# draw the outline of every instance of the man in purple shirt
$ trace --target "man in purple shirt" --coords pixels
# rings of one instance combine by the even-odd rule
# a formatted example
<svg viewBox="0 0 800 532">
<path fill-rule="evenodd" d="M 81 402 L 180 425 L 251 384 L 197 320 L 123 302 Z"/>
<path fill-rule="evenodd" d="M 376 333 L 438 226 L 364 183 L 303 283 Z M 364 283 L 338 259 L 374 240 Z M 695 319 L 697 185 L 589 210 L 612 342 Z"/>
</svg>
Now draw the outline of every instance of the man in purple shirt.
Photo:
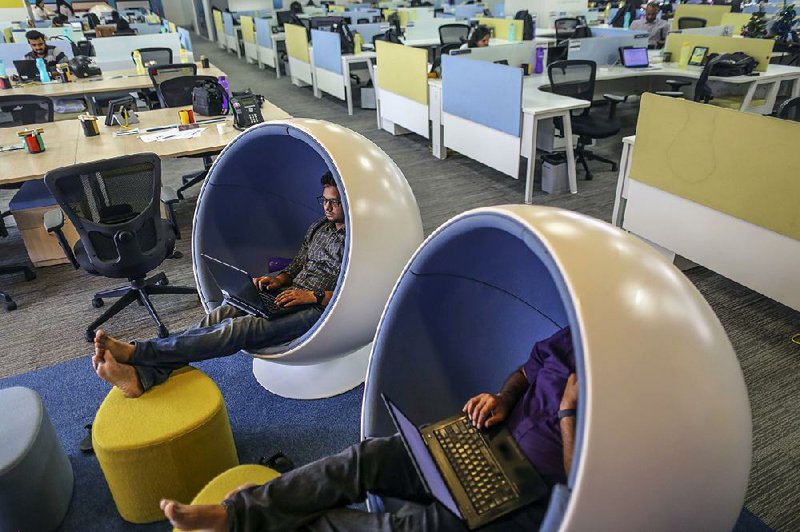
<svg viewBox="0 0 800 532">
<path fill-rule="evenodd" d="M 221 505 L 186 505 L 163 499 L 160 506 L 174 527 L 183 530 L 296 530 L 426 530 L 467 531 L 465 524 L 427 494 L 399 436 L 374 438 L 363 441 L 336 455 L 322 459 L 290 472 L 264 485 L 245 485 L 230 493 Z M 485 428 L 507 420 L 507 426 L 522 450 L 547 483 L 566 483 L 574 447 L 577 400 L 577 383 L 571 334 L 568 326 L 535 345 L 528 361 L 511 375 L 497 394 L 483 393 L 468 400 L 463 409 L 477 428 Z M 480 530 L 502 531 L 538 529 L 546 511 L 548 497 L 544 497 L 525 507 L 502 517 Z M 347 507 L 365 500 L 367 492 L 408 502 L 400 511 L 370 513 Z"/>
</svg>

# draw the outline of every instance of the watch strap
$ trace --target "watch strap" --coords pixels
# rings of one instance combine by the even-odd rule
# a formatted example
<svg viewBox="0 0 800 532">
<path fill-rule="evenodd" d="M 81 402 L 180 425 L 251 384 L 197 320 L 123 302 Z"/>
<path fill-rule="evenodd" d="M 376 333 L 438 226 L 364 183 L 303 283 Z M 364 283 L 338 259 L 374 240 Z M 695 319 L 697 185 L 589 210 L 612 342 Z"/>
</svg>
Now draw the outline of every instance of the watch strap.
<svg viewBox="0 0 800 532">
<path fill-rule="evenodd" d="M 577 413 L 577 409 L 563 409 L 558 411 L 558 418 L 559 420 L 563 419 L 567 417 L 575 417 Z"/>
</svg>

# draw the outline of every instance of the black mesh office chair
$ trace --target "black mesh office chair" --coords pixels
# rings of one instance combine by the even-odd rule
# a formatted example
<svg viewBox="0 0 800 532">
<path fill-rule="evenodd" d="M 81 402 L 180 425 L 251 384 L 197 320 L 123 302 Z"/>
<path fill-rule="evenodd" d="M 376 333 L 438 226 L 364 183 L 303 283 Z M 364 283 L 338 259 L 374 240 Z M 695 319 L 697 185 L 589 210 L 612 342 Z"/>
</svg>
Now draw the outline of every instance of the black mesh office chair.
<svg viewBox="0 0 800 532">
<path fill-rule="evenodd" d="M 153 85 L 153 89 L 149 91 L 140 93 L 147 102 L 148 106 L 152 109 L 159 107 L 160 103 L 157 93 L 158 85 L 165 80 L 177 77 L 186 76 L 194 76 L 197 72 L 197 65 L 194 63 L 180 63 L 174 64 L 171 63 L 167 64 L 161 64 L 148 67 L 148 74 Z"/>
<path fill-rule="evenodd" d="M 171 48 L 163 47 L 151 47 L 149 48 L 142 48 L 138 49 L 141 56 L 142 61 L 144 65 L 149 65 L 147 64 L 154 60 L 156 65 L 167 65 L 173 63 L 173 54 Z M 130 53 L 132 61 L 134 60 L 134 51 Z"/>
<path fill-rule="evenodd" d="M 677 23 L 679 30 L 688 29 L 704 28 L 707 24 L 707 20 L 702 18 L 694 17 L 679 17 Z"/>
<path fill-rule="evenodd" d="M 35 272 L 27 266 L 14 264 L 12 265 L 0 265 L 0 275 L 10 275 L 16 273 L 23 273 L 26 280 L 33 280 L 36 276 Z M 16 304 L 9 294 L 0 290 L 0 300 L 2 300 L 7 310 L 11 311 L 17 308 Z M 3 219 L 0 215 L 0 238 L 5 238 L 9 236 Z"/>
<path fill-rule="evenodd" d="M 194 288 L 169 286 L 167 276 L 162 272 L 148 278 L 147 274 L 159 266 L 165 259 L 173 254 L 175 243 L 174 218 L 169 222 L 161 218 L 159 199 L 166 192 L 171 202 L 177 199 L 166 189 L 162 192 L 160 160 L 156 154 L 143 153 L 55 169 L 45 175 L 45 183 L 61 207 L 45 214 L 45 226 L 49 232 L 54 232 L 71 263 L 91 274 L 111 278 L 128 278 L 129 285 L 96 293 L 92 301 L 95 308 L 103 306 L 105 298 L 120 298 L 86 328 L 86 340 L 92 342 L 97 328 L 126 307 L 136 301 L 145 306 L 158 327 L 158 337 L 165 337 L 170 333 L 159 317 L 150 299 L 153 294 L 198 294 Z M 81 237 L 71 250 L 62 232 L 64 211 Z"/>
<path fill-rule="evenodd" d="M 372 21 L 368 18 L 358 18 L 356 23 L 359 24 L 367 24 L 371 22 Z"/>
<path fill-rule="evenodd" d="M 587 159 L 597 160 L 610 164 L 613 171 L 617 169 L 617 163 L 586 150 L 585 146 L 590 143 L 592 139 L 602 139 L 616 135 L 621 129 L 619 121 L 615 118 L 616 106 L 628 98 L 607 94 L 603 94 L 604 99 L 610 103 L 610 112 L 608 117 L 598 118 L 596 113 L 591 113 L 592 107 L 581 110 L 579 114 L 571 114 L 572 133 L 579 137 L 575 152 L 577 161 L 581 163 L 585 170 L 587 181 L 593 178 L 592 174 L 588 166 Z M 596 62 L 585 60 L 566 60 L 552 63 L 548 69 L 551 91 L 556 94 L 568 96 L 592 102 L 595 88 Z M 563 131 L 563 125 L 560 120 L 556 120 L 556 126 Z M 565 140 L 571 143 L 571 138 Z"/>
<path fill-rule="evenodd" d="M 579 18 L 559 18 L 554 21 L 555 33 L 556 42 L 560 42 L 573 36 L 580 23 Z"/>
<path fill-rule="evenodd" d="M 0 110 L 3 114 L 0 117 L 0 127 L 14 127 L 24 125 L 52 122 L 54 118 L 54 107 L 53 102 L 49 97 L 30 95 L 11 95 L 7 96 L 0 96 Z"/>
<path fill-rule="evenodd" d="M 439 27 L 440 45 L 455 44 L 461 44 L 467 40 L 470 29 L 469 25 L 463 24 L 444 24 Z"/>
<path fill-rule="evenodd" d="M 779 108 L 776 114 L 778 118 L 800 122 L 800 97 L 796 97 L 791 99 L 784 101 Z"/>
</svg>

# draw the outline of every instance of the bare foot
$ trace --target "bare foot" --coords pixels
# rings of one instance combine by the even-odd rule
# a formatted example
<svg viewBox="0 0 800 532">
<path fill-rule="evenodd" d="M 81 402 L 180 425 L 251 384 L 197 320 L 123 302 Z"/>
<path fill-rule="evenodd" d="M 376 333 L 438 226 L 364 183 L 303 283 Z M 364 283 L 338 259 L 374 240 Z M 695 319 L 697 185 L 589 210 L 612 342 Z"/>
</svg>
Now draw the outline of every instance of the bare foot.
<svg viewBox="0 0 800 532">
<path fill-rule="evenodd" d="M 214 532 L 221 532 L 227 530 L 227 511 L 222 505 L 186 505 L 170 500 L 162 499 L 160 503 L 160 507 L 173 526 L 180 530 L 196 530 Z"/>
<path fill-rule="evenodd" d="M 118 363 L 108 350 L 106 350 L 96 367 L 96 372 L 99 377 L 113 385 L 119 388 L 126 397 L 133 398 L 141 396 L 144 392 L 135 369 L 133 366 Z"/>
<path fill-rule="evenodd" d="M 107 349 L 117 362 L 128 364 L 135 351 L 135 346 L 129 343 L 120 341 L 108 335 L 101 329 L 96 331 L 94 342 L 95 348 L 95 357 L 102 359 L 104 353 Z"/>
</svg>

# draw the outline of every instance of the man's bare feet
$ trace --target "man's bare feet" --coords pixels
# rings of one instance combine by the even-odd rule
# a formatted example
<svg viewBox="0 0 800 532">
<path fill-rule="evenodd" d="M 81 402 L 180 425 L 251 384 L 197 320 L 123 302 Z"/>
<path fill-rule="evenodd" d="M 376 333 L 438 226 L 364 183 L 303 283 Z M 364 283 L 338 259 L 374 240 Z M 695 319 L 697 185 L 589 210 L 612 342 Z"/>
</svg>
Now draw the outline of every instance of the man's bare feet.
<svg viewBox="0 0 800 532">
<path fill-rule="evenodd" d="M 96 365 L 96 372 L 99 377 L 113 385 L 119 388 L 126 397 L 133 398 L 141 396 L 144 392 L 135 369 L 133 366 L 118 363 L 107 349 Z"/>
<path fill-rule="evenodd" d="M 172 500 L 162 499 L 160 503 L 160 507 L 173 526 L 180 530 L 196 530 L 214 532 L 221 532 L 227 530 L 227 510 L 221 505 L 185 505 Z"/>
<path fill-rule="evenodd" d="M 106 350 L 108 350 L 117 362 L 128 364 L 135 351 L 135 346 L 129 343 L 123 342 L 108 335 L 101 329 L 96 331 L 94 342 L 95 348 L 95 357 L 101 360 Z M 97 368 L 93 357 L 93 365 Z"/>
</svg>

